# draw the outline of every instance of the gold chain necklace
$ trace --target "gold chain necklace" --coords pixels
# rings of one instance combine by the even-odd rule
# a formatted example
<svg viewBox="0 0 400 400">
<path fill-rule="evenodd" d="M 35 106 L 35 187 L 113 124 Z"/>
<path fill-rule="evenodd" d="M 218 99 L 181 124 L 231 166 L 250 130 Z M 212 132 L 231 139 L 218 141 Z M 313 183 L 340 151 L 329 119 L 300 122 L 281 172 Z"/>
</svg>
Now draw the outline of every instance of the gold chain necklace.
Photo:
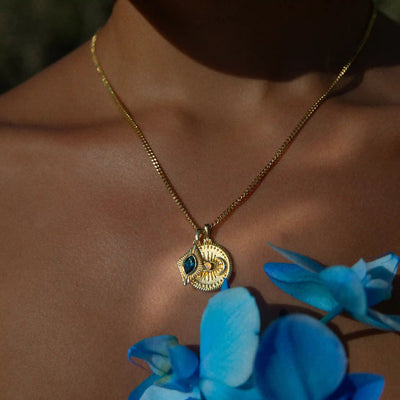
<svg viewBox="0 0 400 400">
<path fill-rule="evenodd" d="M 92 59 L 104 85 L 105 85 L 119 109 L 141 141 L 154 167 L 164 183 L 172 198 L 196 232 L 192 247 L 179 259 L 177 263 L 184 285 L 189 283 L 197 289 L 204 291 L 218 290 L 222 285 L 224 280 L 230 278 L 232 271 L 232 261 L 228 252 L 220 245 L 212 241 L 210 234 L 211 230 L 225 219 L 251 196 L 267 175 L 282 157 L 308 121 L 319 108 L 348 70 L 360 53 L 369 38 L 375 22 L 377 14 L 376 8 L 373 7 L 370 19 L 367 28 L 361 41 L 353 56 L 342 68 L 339 73 L 323 94 L 315 101 L 278 149 L 272 158 L 252 180 L 240 196 L 235 199 L 212 223 L 205 225 L 203 229 L 196 224 L 190 213 L 172 185 L 144 134 L 110 83 L 103 70 L 96 55 L 96 47 L 97 33 L 92 37 L 91 46 Z"/>
</svg>

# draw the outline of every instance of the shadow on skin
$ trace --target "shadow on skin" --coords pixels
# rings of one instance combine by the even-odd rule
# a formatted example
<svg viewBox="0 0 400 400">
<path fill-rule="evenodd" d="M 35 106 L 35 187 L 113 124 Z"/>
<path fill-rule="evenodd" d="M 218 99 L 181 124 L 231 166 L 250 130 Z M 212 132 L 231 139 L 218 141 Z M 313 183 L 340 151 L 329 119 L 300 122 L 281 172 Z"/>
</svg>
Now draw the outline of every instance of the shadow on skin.
<svg viewBox="0 0 400 400">
<path fill-rule="evenodd" d="M 325 22 L 326 10 L 313 21 L 320 21 L 320 27 L 309 26 L 310 12 L 317 13 L 319 0 L 306 2 L 306 6 L 296 1 L 274 2 L 273 6 L 277 21 L 288 28 L 277 31 L 276 26 L 266 23 L 266 16 L 269 12 L 270 3 L 257 1 L 252 2 L 237 0 L 233 3 L 217 2 L 209 0 L 182 5 L 180 0 L 165 2 L 137 0 L 129 0 L 165 39 L 187 56 L 208 67 L 228 74 L 280 81 L 287 81 L 312 71 L 337 72 L 353 53 L 360 39 L 355 33 L 364 29 L 364 24 L 355 25 L 347 20 L 337 29 L 343 16 L 339 14 Z M 368 59 L 364 59 L 352 68 L 352 72 L 360 76 L 351 83 L 356 84 L 362 81 L 362 72 L 373 67 L 396 65 L 400 64 L 400 54 L 392 44 L 400 41 L 400 26 L 380 13 L 368 44 Z M 340 36 L 327 43 L 324 33 L 333 26 Z M 364 14 L 360 17 L 360 2 L 354 9 L 341 10 L 364 21 Z M 229 29 L 238 13 L 241 17 L 240 32 L 235 24 L 235 29 Z M 301 40 L 294 40 L 292 32 L 294 28 L 302 32 Z M 288 16 L 288 6 L 297 19 L 292 21 Z M 256 44 L 249 50 L 249 38 Z M 370 11 L 364 7 L 365 21 Z M 321 57 L 321 52 L 326 52 L 326 57 Z M 322 33 L 316 38 L 315 31 Z"/>
<path fill-rule="evenodd" d="M 321 319 L 322 314 L 304 307 L 290 306 L 283 304 L 267 304 L 258 290 L 253 288 L 249 288 L 250 292 L 255 298 L 260 311 L 261 321 L 261 332 L 264 332 L 268 328 L 269 324 L 279 317 L 289 314 L 303 313 L 311 316 L 317 319 Z M 331 330 L 340 338 L 346 350 L 347 355 L 349 355 L 349 351 L 348 342 L 361 338 L 388 334 L 394 332 L 380 330 L 369 327 L 364 324 L 365 328 L 347 334 L 343 334 L 339 327 L 333 322 L 327 324 Z M 352 320 L 351 316 L 344 313 L 340 315 L 347 319 Z M 398 303 L 399 299 L 397 296 L 396 300 Z"/>
<path fill-rule="evenodd" d="M 380 312 L 387 314 L 398 314 L 400 309 L 400 276 L 398 275 L 394 278 L 392 294 L 392 298 L 374 307 L 373 308 Z"/>
</svg>

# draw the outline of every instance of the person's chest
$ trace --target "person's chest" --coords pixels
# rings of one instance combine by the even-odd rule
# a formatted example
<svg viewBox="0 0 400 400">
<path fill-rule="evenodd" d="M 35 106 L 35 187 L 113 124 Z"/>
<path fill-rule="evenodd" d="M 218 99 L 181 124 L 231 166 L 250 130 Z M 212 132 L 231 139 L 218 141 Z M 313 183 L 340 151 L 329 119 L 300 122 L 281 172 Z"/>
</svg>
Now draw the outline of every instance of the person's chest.
<svg viewBox="0 0 400 400">
<path fill-rule="evenodd" d="M 192 245 L 195 233 L 139 149 L 129 163 L 123 152 L 110 154 L 99 150 L 70 157 L 63 155 L 48 169 L 38 169 L 10 193 L 2 263 L 1 318 L 5 333 L 2 337 L 3 390 L 11 399 L 29 391 L 33 399 L 62 394 L 61 398 L 106 398 L 126 396 L 147 374 L 127 362 L 127 349 L 138 340 L 160 334 L 175 334 L 183 344 L 194 345 L 199 343 L 200 318 L 210 296 L 183 285 L 176 262 Z M 360 258 L 378 256 L 389 250 L 400 253 L 398 171 L 394 145 L 380 140 L 370 146 L 336 134 L 336 140 L 303 141 L 298 152 L 288 153 L 247 202 L 212 231 L 212 237 L 229 251 L 233 259 L 234 274 L 230 285 L 251 287 L 261 303 L 264 325 L 278 316 L 282 309 L 292 312 L 306 310 L 304 306 L 273 286 L 262 270 L 266 261 L 284 261 L 267 246 L 268 242 L 305 254 L 329 265 L 340 264 L 351 265 Z M 205 166 L 193 165 L 187 156 L 167 159 L 165 163 L 176 166 L 170 172 L 182 193 L 182 197 L 199 224 L 210 223 L 244 189 L 241 181 L 248 183 L 241 168 L 228 171 L 213 157 L 215 174 Z M 397 334 L 381 334 L 357 323 L 340 318 L 336 324 L 347 340 L 352 371 L 380 373 L 387 377 L 386 399 L 396 398 L 400 393 L 394 374 L 399 368 L 400 343 Z M 193 167 L 199 172 L 186 174 Z"/>
</svg>

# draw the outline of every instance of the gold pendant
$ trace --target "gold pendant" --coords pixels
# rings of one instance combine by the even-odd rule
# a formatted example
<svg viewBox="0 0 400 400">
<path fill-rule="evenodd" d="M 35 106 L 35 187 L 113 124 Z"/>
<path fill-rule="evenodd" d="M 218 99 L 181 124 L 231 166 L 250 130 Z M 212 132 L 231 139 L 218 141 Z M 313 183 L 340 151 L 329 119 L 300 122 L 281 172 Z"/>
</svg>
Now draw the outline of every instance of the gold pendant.
<svg viewBox="0 0 400 400">
<path fill-rule="evenodd" d="M 212 291 L 220 289 L 225 279 L 229 279 L 232 272 L 232 261 L 228 252 L 221 246 L 215 243 L 210 239 L 209 234 L 210 229 L 207 224 L 203 230 L 198 230 L 192 248 L 182 257 L 177 262 L 184 285 L 190 284 L 196 289 L 204 291 Z M 203 239 L 204 233 L 206 237 Z"/>
</svg>

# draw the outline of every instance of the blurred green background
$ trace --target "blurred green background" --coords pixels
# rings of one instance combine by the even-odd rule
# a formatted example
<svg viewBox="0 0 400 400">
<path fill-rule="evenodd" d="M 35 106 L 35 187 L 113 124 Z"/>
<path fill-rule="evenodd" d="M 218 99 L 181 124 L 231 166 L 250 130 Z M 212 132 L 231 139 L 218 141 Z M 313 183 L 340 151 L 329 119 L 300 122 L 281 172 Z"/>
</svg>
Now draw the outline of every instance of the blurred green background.
<svg viewBox="0 0 400 400">
<path fill-rule="evenodd" d="M 23 81 L 70 51 L 89 38 L 107 19 L 112 9 L 113 0 L 0 0 L 0 93 L 5 91 Z M 375 0 L 380 9 L 392 18 L 400 22 L 400 0 Z"/>
<path fill-rule="evenodd" d="M 0 93 L 5 91 L 26 79 L 72 50 L 91 36 L 106 21 L 111 11 L 114 0 L 0 0 Z"/>
</svg>

